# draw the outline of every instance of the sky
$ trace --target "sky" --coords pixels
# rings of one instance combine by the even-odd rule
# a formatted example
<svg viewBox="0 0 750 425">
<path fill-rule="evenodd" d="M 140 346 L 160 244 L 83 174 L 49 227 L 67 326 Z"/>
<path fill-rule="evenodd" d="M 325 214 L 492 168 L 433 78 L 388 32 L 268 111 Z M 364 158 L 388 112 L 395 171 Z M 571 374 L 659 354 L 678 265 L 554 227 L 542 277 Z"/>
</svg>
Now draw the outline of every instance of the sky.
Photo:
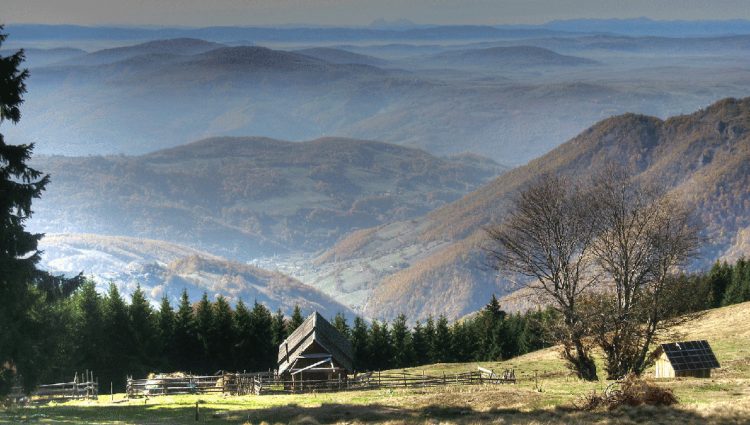
<svg viewBox="0 0 750 425">
<path fill-rule="evenodd" d="M 380 17 L 389 20 L 406 19 L 422 24 L 537 24 L 558 19 L 589 18 L 623 18 L 646 17 L 663 20 L 734 19 L 750 19 L 750 0 L 0 0 L 0 22 L 5 23 L 33 23 L 99 25 L 149 25 L 182 26 L 313 24 L 320 25 L 365 25 Z"/>
</svg>

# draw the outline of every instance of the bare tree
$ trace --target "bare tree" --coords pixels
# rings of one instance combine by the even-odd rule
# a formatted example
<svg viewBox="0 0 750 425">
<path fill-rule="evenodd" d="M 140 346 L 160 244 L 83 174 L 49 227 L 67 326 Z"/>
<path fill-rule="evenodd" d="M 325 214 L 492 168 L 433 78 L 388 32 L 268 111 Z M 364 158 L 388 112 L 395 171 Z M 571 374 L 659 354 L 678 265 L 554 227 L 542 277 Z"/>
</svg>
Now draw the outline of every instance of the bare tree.
<svg viewBox="0 0 750 425">
<path fill-rule="evenodd" d="M 528 286 L 550 300 L 553 307 L 561 314 L 562 322 L 554 334 L 563 347 L 563 357 L 580 378 L 588 380 L 597 380 L 597 373 L 591 350 L 591 343 L 586 339 L 588 322 L 579 303 L 582 296 L 598 279 L 593 271 L 589 252 L 595 232 L 586 192 L 562 177 L 544 176 L 522 192 L 514 202 L 514 210 L 501 225 L 486 228 L 490 243 L 486 249 L 493 266 L 501 271 L 525 277 Z"/>
<path fill-rule="evenodd" d="M 680 294 L 675 287 L 680 281 L 672 278 L 673 273 L 695 255 L 699 242 L 697 228 L 693 226 L 690 211 L 656 187 L 639 183 L 623 169 L 610 167 L 595 178 L 589 201 L 595 213 L 592 217 L 596 228 L 596 235 L 591 246 L 591 253 L 602 276 L 602 285 L 589 295 L 586 304 L 590 311 L 592 335 L 605 354 L 608 377 L 615 380 L 631 373 L 641 374 L 649 364 L 649 348 L 659 334 L 674 324 L 670 317 Z"/>
</svg>

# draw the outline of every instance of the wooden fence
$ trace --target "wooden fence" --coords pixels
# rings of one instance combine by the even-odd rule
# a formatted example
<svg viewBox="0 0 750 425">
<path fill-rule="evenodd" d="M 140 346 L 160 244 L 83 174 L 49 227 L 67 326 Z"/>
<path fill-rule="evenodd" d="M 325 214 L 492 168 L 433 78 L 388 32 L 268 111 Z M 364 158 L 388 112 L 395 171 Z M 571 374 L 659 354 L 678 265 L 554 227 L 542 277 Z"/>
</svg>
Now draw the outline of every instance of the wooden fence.
<svg viewBox="0 0 750 425">
<path fill-rule="evenodd" d="M 226 373 L 210 376 L 155 377 L 148 379 L 127 379 L 127 397 L 135 397 L 174 394 L 189 394 L 222 393 L 240 395 L 282 394 L 316 392 L 333 392 L 337 391 L 394 388 L 431 387 L 453 385 L 482 385 L 511 384 L 516 383 L 515 371 L 507 370 L 499 375 L 488 369 L 478 368 L 478 371 L 451 374 L 429 375 L 424 372 L 370 372 L 351 375 L 345 379 L 331 379 L 307 380 L 298 378 L 294 380 L 286 379 L 272 372 L 250 373 Z"/>
<path fill-rule="evenodd" d="M 16 401 L 35 402 L 61 401 L 79 399 L 97 399 L 99 392 L 99 386 L 92 371 L 86 371 L 85 373 L 75 374 L 73 381 L 69 382 L 39 385 L 30 395 L 25 395 L 20 387 L 14 388 L 9 398 Z"/>
</svg>

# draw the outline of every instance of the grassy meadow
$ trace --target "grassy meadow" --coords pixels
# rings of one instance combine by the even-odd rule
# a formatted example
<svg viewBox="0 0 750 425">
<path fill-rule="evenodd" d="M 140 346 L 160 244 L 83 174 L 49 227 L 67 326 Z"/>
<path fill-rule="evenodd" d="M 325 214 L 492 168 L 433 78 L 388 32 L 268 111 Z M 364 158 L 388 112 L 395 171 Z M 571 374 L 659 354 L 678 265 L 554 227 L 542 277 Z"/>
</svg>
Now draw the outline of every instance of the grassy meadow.
<svg viewBox="0 0 750 425">
<path fill-rule="evenodd" d="M 77 401 L 0 411 L 0 424 L 19 423 L 62 424 L 196 424 L 196 402 L 198 406 L 198 423 L 229 424 L 265 424 L 285 423 L 308 424 L 347 424 L 368 423 L 391 424 L 473 424 L 477 423 L 522 424 L 585 423 L 610 424 L 655 423 L 668 424 L 687 423 L 746 424 L 750 422 L 750 302 L 709 311 L 699 319 L 679 329 L 685 339 L 708 339 L 722 366 L 710 379 L 677 379 L 660 381 L 660 385 L 671 387 L 680 401 L 676 406 L 620 408 L 614 411 L 582 412 L 575 409 L 576 399 L 592 391 L 603 391 L 609 381 L 589 383 L 572 378 L 554 349 L 546 349 L 503 362 L 456 364 L 437 364 L 411 369 L 432 374 L 450 373 L 474 370 L 480 365 L 498 371 L 514 367 L 519 382 L 515 385 L 455 386 L 439 388 L 357 391 L 321 394 L 244 396 L 167 396 L 144 399 L 125 400 L 123 394 L 101 396 L 98 401 Z"/>
</svg>

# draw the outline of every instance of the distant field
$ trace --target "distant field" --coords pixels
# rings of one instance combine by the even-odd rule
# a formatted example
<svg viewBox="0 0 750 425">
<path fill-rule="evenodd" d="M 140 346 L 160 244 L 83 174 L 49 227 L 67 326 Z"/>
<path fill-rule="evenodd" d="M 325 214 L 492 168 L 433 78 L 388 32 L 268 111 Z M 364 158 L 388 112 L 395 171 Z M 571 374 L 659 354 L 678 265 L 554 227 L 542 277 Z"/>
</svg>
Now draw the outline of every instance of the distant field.
<svg viewBox="0 0 750 425">
<path fill-rule="evenodd" d="M 685 339 L 707 339 L 711 343 L 722 366 L 711 379 L 683 379 L 663 381 L 663 385 L 673 388 L 681 403 L 673 408 L 629 408 L 608 412 L 583 413 L 573 410 L 573 403 L 581 395 L 591 391 L 602 391 L 609 382 L 587 383 L 571 378 L 554 349 L 543 350 L 504 362 L 469 364 L 438 364 L 414 369 L 434 374 L 473 370 L 479 365 L 499 371 L 513 367 L 519 379 L 518 385 L 455 387 L 432 389 L 353 391 L 344 393 L 271 396 L 173 396 L 124 401 L 122 394 L 114 395 L 114 404 L 108 396 L 102 396 L 98 402 L 74 402 L 0 412 L 0 423 L 76 424 L 81 423 L 110 424 L 195 424 L 195 403 L 199 402 L 199 423 L 231 424 L 290 423 L 304 424 L 331 423 L 377 423 L 388 424 L 457 423 L 462 424 L 485 423 L 512 424 L 595 423 L 609 424 L 654 423 L 672 424 L 685 423 L 750 424 L 750 330 L 750 302 L 711 311 L 697 321 L 681 329 Z"/>
</svg>

